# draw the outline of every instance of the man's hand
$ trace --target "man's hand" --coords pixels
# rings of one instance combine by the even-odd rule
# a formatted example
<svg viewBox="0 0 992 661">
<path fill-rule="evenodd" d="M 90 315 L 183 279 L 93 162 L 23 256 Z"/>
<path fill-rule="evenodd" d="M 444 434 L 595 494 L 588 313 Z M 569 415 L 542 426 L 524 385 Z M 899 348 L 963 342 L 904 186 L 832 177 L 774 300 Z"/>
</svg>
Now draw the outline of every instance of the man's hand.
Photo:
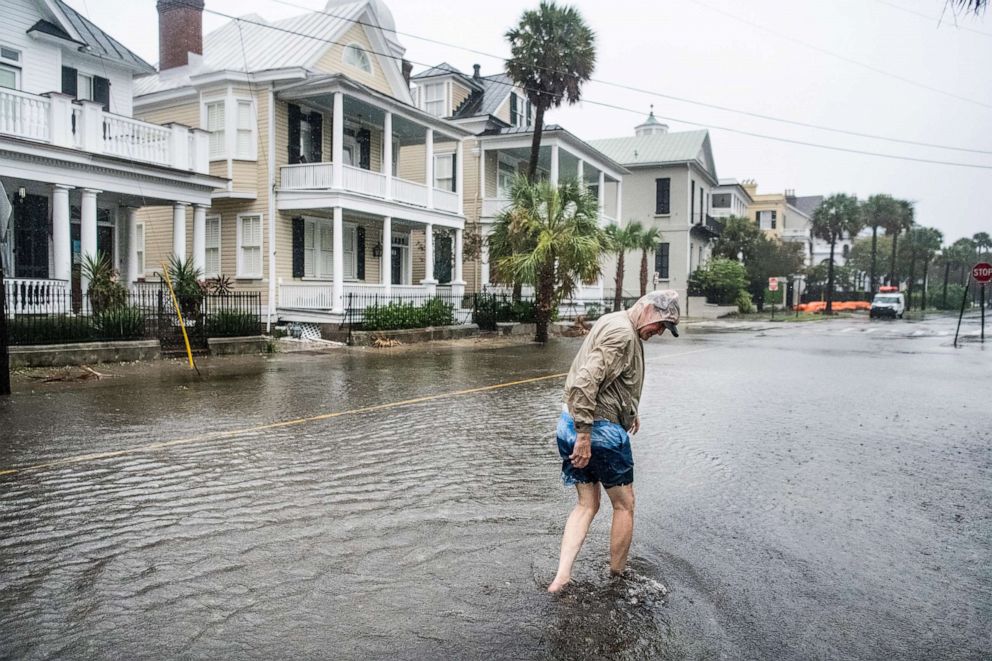
<svg viewBox="0 0 992 661">
<path fill-rule="evenodd" d="M 640 427 L 640 423 L 639 416 L 636 416 L 631 428 L 629 432 L 632 436 L 638 433 Z"/>
<path fill-rule="evenodd" d="M 574 467 L 580 469 L 587 466 L 591 457 L 591 432 L 578 432 L 577 439 L 573 451 L 569 458 Z"/>
</svg>

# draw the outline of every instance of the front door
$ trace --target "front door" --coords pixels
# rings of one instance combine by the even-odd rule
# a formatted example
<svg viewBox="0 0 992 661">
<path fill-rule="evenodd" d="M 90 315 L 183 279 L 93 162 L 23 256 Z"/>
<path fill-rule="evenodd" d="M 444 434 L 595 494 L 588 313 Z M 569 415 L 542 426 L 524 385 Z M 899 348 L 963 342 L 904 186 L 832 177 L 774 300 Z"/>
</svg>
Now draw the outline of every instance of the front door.
<svg viewBox="0 0 992 661">
<path fill-rule="evenodd" d="M 390 259 L 391 261 L 391 284 L 396 285 L 402 284 L 402 278 L 404 265 L 403 254 L 403 249 L 397 246 L 392 246 Z"/>
<path fill-rule="evenodd" d="M 13 205 L 13 217 L 14 275 L 21 278 L 49 278 L 49 261 L 48 200 L 45 196 L 28 195 L 22 200 L 15 196 Z"/>
</svg>

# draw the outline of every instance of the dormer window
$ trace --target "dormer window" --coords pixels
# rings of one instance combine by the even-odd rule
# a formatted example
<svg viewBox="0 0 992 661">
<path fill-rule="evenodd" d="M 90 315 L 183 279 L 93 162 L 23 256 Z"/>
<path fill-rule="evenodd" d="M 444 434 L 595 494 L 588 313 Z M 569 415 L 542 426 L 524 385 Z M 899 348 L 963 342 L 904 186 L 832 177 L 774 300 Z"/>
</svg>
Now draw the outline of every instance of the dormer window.
<svg viewBox="0 0 992 661">
<path fill-rule="evenodd" d="M 343 60 L 345 64 L 361 70 L 372 75 L 372 68 L 371 59 L 367 51 L 358 44 L 352 43 L 345 47 L 343 55 Z"/>
</svg>

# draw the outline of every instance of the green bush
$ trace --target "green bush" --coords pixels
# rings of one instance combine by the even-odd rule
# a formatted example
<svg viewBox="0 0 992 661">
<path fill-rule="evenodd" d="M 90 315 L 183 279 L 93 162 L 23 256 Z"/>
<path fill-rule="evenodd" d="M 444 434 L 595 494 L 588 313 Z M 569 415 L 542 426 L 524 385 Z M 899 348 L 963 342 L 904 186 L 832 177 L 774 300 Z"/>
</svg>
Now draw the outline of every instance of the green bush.
<svg viewBox="0 0 992 661">
<path fill-rule="evenodd" d="M 433 298 L 422 306 L 416 306 L 412 303 L 391 303 L 384 305 L 376 305 L 365 309 L 364 313 L 363 330 L 393 330 L 452 325 L 454 321 L 454 306 L 445 302 L 439 298 Z"/>
<path fill-rule="evenodd" d="M 258 335 L 259 331 L 259 319 L 254 313 L 232 310 L 222 310 L 207 316 L 206 321 L 206 333 L 208 337 L 236 337 Z"/>
<path fill-rule="evenodd" d="M 127 306 L 108 309 L 95 315 L 93 319 L 94 330 L 101 339 L 110 340 L 131 340 L 144 338 L 145 332 L 145 318 L 143 313 L 139 308 Z"/>
<path fill-rule="evenodd" d="M 8 320 L 8 336 L 10 345 L 32 345 L 55 344 L 92 341 L 95 337 L 94 329 L 89 318 L 65 315 L 48 317 L 39 317 L 21 316 Z"/>
<path fill-rule="evenodd" d="M 741 290 L 738 294 L 736 302 L 738 308 L 738 312 L 745 314 L 753 312 L 754 308 L 750 294 L 745 290 Z"/>
<path fill-rule="evenodd" d="M 739 292 L 746 289 L 748 285 L 748 278 L 745 266 L 736 261 L 728 259 L 713 259 L 704 267 L 698 269 L 690 275 L 688 286 L 689 295 L 706 297 L 709 303 L 715 303 L 721 305 L 732 305 L 737 303 Z"/>
<path fill-rule="evenodd" d="M 513 322 L 524 323 L 536 323 L 537 306 L 534 300 L 522 300 L 515 303 L 508 297 L 483 294 L 479 294 L 476 298 L 472 316 L 472 320 L 480 329 L 494 331 L 497 323 Z M 558 313 L 557 309 L 552 309 L 551 321 L 557 319 Z"/>
<path fill-rule="evenodd" d="M 964 293 L 964 286 L 957 284 L 948 284 L 947 290 L 946 305 L 944 303 L 943 286 L 942 283 L 937 286 L 932 286 L 928 292 L 928 306 L 935 309 L 960 310 L 962 300 Z M 972 297 L 969 292 L 969 299 Z"/>
</svg>

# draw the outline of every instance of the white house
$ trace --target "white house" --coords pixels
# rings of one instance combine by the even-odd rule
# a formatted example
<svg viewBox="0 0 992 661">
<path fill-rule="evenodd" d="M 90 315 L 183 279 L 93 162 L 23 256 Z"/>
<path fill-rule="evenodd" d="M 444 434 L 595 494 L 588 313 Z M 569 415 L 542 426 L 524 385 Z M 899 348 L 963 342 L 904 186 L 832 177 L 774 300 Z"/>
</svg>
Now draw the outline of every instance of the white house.
<svg viewBox="0 0 992 661">
<path fill-rule="evenodd" d="M 711 213 L 714 217 L 722 219 L 732 216 L 741 217 L 747 217 L 748 207 L 754 202 L 748 190 L 741 182 L 734 179 L 719 179 L 719 185 L 713 189 L 711 200 Z"/>
<path fill-rule="evenodd" d="M 145 228 L 137 216 L 140 208 L 157 206 L 184 210 L 193 206 L 202 215 L 211 204 L 211 192 L 227 182 L 208 173 L 208 133 L 178 123 L 156 124 L 132 118 L 133 77 L 155 69 L 60 0 L 4 0 L 0 25 L 0 178 L 13 203 L 12 221 L 4 245 L 6 270 L 14 276 L 8 283 L 8 304 L 12 312 L 45 312 L 73 292 L 77 301 L 87 287 L 79 269 L 83 256 L 107 255 L 131 283 L 147 268 Z"/>
</svg>

